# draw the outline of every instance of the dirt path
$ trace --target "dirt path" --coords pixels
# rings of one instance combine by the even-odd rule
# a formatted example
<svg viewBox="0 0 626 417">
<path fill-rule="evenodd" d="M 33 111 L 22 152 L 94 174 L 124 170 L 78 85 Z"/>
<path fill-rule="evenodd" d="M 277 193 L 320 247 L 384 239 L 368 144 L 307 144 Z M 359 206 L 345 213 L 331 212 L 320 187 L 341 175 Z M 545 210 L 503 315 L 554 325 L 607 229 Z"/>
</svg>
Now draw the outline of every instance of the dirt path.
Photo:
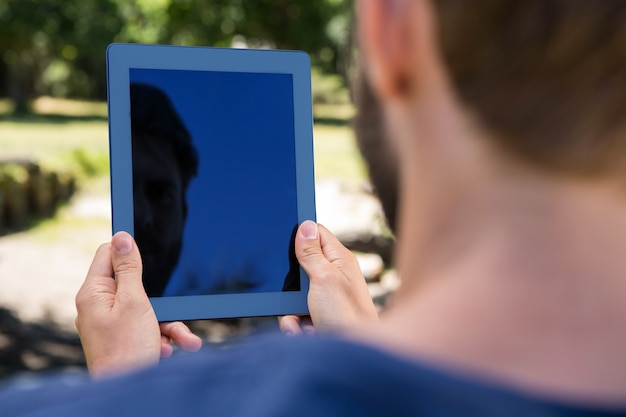
<svg viewBox="0 0 626 417">
<path fill-rule="evenodd" d="M 102 243 L 109 240 L 111 235 L 110 210 L 110 200 L 108 196 L 108 183 L 91 188 L 86 188 L 73 197 L 69 205 L 59 210 L 54 220 L 24 232 L 9 235 L 0 238 L 0 306 L 12 309 L 21 320 L 31 321 L 46 318 L 58 322 L 63 328 L 73 331 L 75 314 L 74 296 L 82 283 L 97 247 Z M 378 203 L 370 196 L 343 189 L 337 180 L 320 181 L 316 186 L 318 220 L 337 234 L 350 234 L 350 230 L 371 230 L 373 234 L 381 233 L 375 219 L 380 216 Z"/>
<path fill-rule="evenodd" d="M 70 204 L 59 211 L 53 222 L 46 222 L 33 229 L 0 238 L 0 305 L 12 309 L 21 319 L 30 321 L 45 318 L 52 319 L 65 328 L 72 329 L 75 315 L 74 296 L 81 284 L 87 271 L 94 253 L 99 244 L 110 237 L 110 202 L 107 196 L 98 195 L 82 192 L 74 196 Z"/>
</svg>

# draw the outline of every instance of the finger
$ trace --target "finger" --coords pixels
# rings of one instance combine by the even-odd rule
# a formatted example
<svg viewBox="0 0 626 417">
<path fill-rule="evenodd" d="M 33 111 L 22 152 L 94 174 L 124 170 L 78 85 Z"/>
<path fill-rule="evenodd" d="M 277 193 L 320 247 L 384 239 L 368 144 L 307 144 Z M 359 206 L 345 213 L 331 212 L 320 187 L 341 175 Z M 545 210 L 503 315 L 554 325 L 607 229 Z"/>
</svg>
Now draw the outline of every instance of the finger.
<svg viewBox="0 0 626 417">
<path fill-rule="evenodd" d="M 172 356 L 173 352 L 173 348 L 171 344 L 171 340 L 166 336 L 161 335 L 161 339 L 160 356 L 162 358 L 168 358 Z"/>
<path fill-rule="evenodd" d="M 311 316 L 301 316 L 300 319 L 300 328 L 303 334 L 315 334 L 316 332 L 316 328 L 312 320 Z"/>
<path fill-rule="evenodd" d="M 113 277 L 113 270 L 111 262 L 111 243 L 104 243 L 98 248 L 89 269 L 83 285 L 87 284 L 102 277 Z"/>
<path fill-rule="evenodd" d="M 326 228 L 311 221 L 304 221 L 300 227 L 296 235 L 295 244 L 296 257 L 307 274 L 312 283 L 316 282 L 320 284 L 327 279 L 342 277 L 349 280 L 362 276 L 361 270 L 354 254 L 349 250 Z"/>
<path fill-rule="evenodd" d="M 140 253 L 132 237 L 127 232 L 118 232 L 113 237 L 111 244 L 111 262 L 113 266 L 113 270 L 118 284 L 118 294 L 122 295 L 124 294 L 133 296 L 137 294 L 145 293 L 142 282 L 142 265 Z"/>
<path fill-rule="evenodd" d="M 166 323 L 160 323 L 161 334 L 166 337 L 167 337 L 177 345 L 186 351 L 193 352 L 200 350 L 202 346 L 202 339 L 196 335 L 192 333 L 190 329 L 182 322 L 168 322 Z"/>
<path fill-rule="evenodd" d="M 302 326 L 302 329 L 303 333 L 309 335 L 316 334 L 316 329 L 314 325 L 312 324 L 306 324 Z"/>
<path fill-rule="evenodd" d="M 94 301 L 94 297 L 98 297 L 103 294 L 113 294 L 117 285 L 113 279 L 113 269 L 111 263 L 111 248 L 110 243 L 100 245 L 97 251 L 84 281 L 75 298 L 75 303 L 78 313 L 82 312 L 85 306 L 90 306 Z M 78 329 L 78 317 L 76 323 Z"/>
<path fill-rule="evenodd" d="M 285 335 L 292 336 L 302 334 L 302 331 L 300 327 L 300 317 L 293 315 L 289 315 L 285 316 L 282 316 L 278 318 L 279 323 L 279 327 L 282 333 L 287 334 Z"/>
<path fill-rule="evenodd" d="M 318 228 L 320 240 L 320 246 L 325 258 L 331 263 L 335 265 L 342 266 L 358 267 L 358 263 L 352 252 L 342 244 L 338 238 L 326 228 L 322 225 L 318 225 Z M 350 265 L 343 265 L 347 261 L 351 261 Z"/>
<path fill-rule="evenodd" d="M 301 224 L 296 235 L 295 244 L 295 251 L 297 259 L 311 280 L 322 279 L 332 272 L 333 268 L 329 261 L 325 257 L 321 246 L 318 225 L 314 222 L 307 220 Z"/>
</svg>

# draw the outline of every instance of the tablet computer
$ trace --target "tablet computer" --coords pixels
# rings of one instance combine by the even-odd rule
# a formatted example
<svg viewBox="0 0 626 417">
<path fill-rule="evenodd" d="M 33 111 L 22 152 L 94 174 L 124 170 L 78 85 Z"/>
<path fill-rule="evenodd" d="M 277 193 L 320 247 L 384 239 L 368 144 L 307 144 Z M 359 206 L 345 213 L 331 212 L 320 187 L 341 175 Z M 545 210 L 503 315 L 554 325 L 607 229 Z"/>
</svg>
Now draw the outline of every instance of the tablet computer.
<svg viewBox="0 0 626 417">
<path fill-rule="evenodd" d="M 307 54 L 297 51 L 257 50 L 131 44 L 111 44 L 107 51 L 108 96 L 113 232 L 125 230 L 135 236 L 143 261 L 143 282 L 159 321 L 297 314 L 307 314 L 308 278 L 295 259 L 293 241 L 297 227 L 305 219 L 315 219 L 310 61 Z"/>
</svg>

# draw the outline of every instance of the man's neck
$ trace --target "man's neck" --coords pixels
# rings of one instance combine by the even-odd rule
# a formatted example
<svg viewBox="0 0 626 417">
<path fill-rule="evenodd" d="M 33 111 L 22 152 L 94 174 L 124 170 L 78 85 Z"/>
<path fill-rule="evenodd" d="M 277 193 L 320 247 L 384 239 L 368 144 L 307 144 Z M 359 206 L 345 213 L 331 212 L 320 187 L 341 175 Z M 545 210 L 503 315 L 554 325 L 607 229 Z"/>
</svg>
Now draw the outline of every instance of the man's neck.
<svg viewBox="0 0 626 417">
<path fill-rule="evenodd" d="M 399 227 L 401 231 L 399 267 L 404 283 L 389 311 L 383 316 L 383 325 L 373 333 L 374 340 L 402 354 L 428 360 L 534 392 L 591 402 L 606 402 L 626 404 L 626 325 L 626 215 L 626 198 L 609 187 L 593 184 L 537 181 L 525 179 L 509 186 L 496 186 L 483 193 L 473 193 L 455 209 L 441 215 L 453 216 L 447 219 L 432 219 L 433 230 L 414 216 Z M 420 253 L 410 251 L 420 247 Z"/>
</svg>

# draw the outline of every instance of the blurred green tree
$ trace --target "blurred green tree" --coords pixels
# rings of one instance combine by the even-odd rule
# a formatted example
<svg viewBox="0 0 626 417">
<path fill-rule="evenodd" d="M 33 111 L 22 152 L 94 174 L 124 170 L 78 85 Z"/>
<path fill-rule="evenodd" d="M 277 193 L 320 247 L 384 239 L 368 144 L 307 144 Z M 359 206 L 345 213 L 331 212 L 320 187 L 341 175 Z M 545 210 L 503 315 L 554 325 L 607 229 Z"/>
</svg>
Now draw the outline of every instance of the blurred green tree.
<svg viewBox="0 0 626 417">
<path fill-rule="evenodd" d="M 326 72 L 334 73 L 338 71 L 338 60 L 349 40 L 349 23 L 352 7 L 352 0 L 318 0 L 314 1 L 302 0 L 215 0 L 208 2 L 204 0 L 179 0 L 170 2 L 168 10 L 169 22 L 163 39 L 175 44 L 229 46 L 233 43 L 254 47 L 273 47 L 283 49 L 300 49 L 309 53 L 314 64 L 319 66 Z"/>
<path fill-rule="evenodd" d="M 40 94 L 51 94 L 56 96 L 104 99 L 106 95 L 105 64 L 105 48 L 113 41 L 186 45 L 270 47 L 285 49 L 300 49 L 310 53 L 313 63 L 327 73 L 341 73 L 341 60 L 348 42 L 352 0 L 87 0 L 0 0 L 0 95 L 10 97 L 16 111 L 27 111 L 29 100 Z"/>
<path fill-rule="evenodd" d="M 104 77 L 104 56 L 103 51 L 123 25 L 117 9 L 117 5 L 108 0 L 84 0 L 78 1 L 56 0 L 0 0 L 0 75 L 4 75 L 3 86 L 0 90 L 12 100 L 16 112 L 28 111 L 28 101 L 38 94 L 51 93 L 64 96 L 93 97 L 103 97 L 106 93 L 106 81 Z"/>
<path fill-rule="evenodd" d="M 6 78 L 4 89 L 13 102 L 17 112 L 27 111 L 27 103 L 34 90 L 34 84 L 42 59 L 48 52 L 47 40 L 43 30 L 43 26 L 45 19 L 35 0 L 3 0 L 0 4 L 0 50 L 2 57 L 3 73 Z"/>
</svg>

